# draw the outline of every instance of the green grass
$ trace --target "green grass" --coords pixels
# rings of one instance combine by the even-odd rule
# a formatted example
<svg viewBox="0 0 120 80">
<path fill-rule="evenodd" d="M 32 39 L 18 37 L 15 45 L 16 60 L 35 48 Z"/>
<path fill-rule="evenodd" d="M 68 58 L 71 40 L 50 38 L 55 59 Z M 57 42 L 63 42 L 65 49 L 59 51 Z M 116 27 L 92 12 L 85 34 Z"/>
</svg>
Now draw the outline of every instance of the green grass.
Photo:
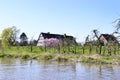
<svg viewBox="0 0 120 80">
<path fill-rule="evenodd" d="M 34 46 L 32 48 L 32 53 L 31 50 L 31 46 L 13 46 L 11 47 L 4 47 L 0 48 L 0 57 L 3 58 L 5 57 L 10 58 L 14 58 L 31 59 L 37 59 L 48 60 L 65 61 L 79 61 L 83 62 L 96 63 L 110 63 L 112 64 L 114 62 L 119 62 L 120 60 L 120 51 L 118 46 L 114 46 L 108 47 L 110 46 L 102 47 L 101 55 L 100 53 L 99 55 L 99 47 L 93 46 L 92 46 L 90 51 L 90 46 L 85 46 L 84 49 L 84 54 L 83 51 L 83 47 L 81 46 L 76 46 L 76 48 L 75 50 L 75 46 L 65 47 L 60 47 L 60 51 L 58 47 L 46 48 L 46 51 L 44 47 L 40 47 Z"/>
<path fill-rule="evenodd" d="M 60 54 L 46 53 L 0 53 L 0 58 L 15 58 L 28 59 L 32 59 L 43 60 L 47 60 L 62 61 L 72 61 L 76 62 L 77 61 L 91 63 L 104 63 L 111 64 L 115 62 L 120 62 L 120 61 L 119 57 L 115 56 L 104 56 L 93 54 L 92 55 L 88 54 L 82 54 L 84 55 L 78 54 Z"/>
<path fill-rule="evenodd" d="M 102 46 L 102 49 L 100 54 L 100 50 L 99 46 L 90 46 L 92 47 L 88 46 L 84 46 L 84 50 L 82 46 L 75 46 L 77 47 L 73 46 L 71 46 L 67 47 L 69 46 L 64 47 L 60 47 L 60 49 L 57 47 L 47 47 L 45 50 L 45 47 L 42 47 L 32 46 L 32 53 L 40 53 L 44 52 L 57 53 L 65 53 L 69 54 L 67 53 L 80 54 L 96 54 L 107 55 L 111 55 L 112 54 L 113 55 L 120 54 L 120 47 L 118 46 Z M 31 46 L 14 46 L 10 47 L 3 47 L 0 51 L 0 53 L 8 53 L 15 52 L 19 53 L 26 52 L 31 52 Z"/>
</svg>

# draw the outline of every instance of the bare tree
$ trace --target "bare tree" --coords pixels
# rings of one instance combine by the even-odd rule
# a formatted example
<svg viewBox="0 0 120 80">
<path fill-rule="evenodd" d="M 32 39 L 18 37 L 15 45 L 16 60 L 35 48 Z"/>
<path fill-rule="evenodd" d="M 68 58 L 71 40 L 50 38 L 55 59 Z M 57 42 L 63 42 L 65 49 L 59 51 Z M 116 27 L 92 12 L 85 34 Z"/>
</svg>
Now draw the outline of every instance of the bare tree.
<svg viewBox="0 0 120 80">
<path fill-rule="evenodd" d="M 115 32 L 119 32 L 120 28 L 120 19 L 116 19 L 113 23 L 118 23 L 114 26 L 115 28 Z"/>
<path fill-rule="evenodd" d="M 85 42 L 89 42 L 90 41 L 89 36 L 88 34 L 87 37 L 86 36 Z"/>
<path fill-rule="evenodd" d="M 93 38 L 95 38 L 99 39 L 99 33 L 100 33 L 97 29 L 93 29 L 92 31 L 93 35 L 94 33 Z"/>
<path fill-rule="evenodd" d="M 99 41 L 100 32 L 97 29 L 94 29 L 92 30 L 92 38 L 93 38 L 92 44 L 94 44 L 94 45 L 99 45 L 100 41 Z M 97 38 L 95 39 L 95 38 Z M 97 40 L 96 40 L 97 39 Z"/>
<path fill-rule="evenodd" d="M 115 27 L 115 31 L 111 34 L 116 35 L 117 38 L 120 43 L 120 19 L 116 19 L 113 23 L 116 23 L 114 27 Z"/>
</svg>

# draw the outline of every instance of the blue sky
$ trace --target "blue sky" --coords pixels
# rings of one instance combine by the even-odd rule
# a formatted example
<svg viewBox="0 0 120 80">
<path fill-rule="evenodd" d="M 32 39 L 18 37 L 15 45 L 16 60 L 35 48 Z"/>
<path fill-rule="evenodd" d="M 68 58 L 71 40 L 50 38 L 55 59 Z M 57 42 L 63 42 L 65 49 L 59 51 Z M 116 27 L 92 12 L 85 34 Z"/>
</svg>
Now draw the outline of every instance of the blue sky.
<svg viewBox="0 0 120 80">
<path fill-rule="evenodd" d="M 112 33 L 114 30 L 113 26 L 116 24 L 111 23 L 120 17 L 120 5 L 119 7 L 120 0 L 0 0 L 0 33 L 1 33 L 3 29 L 8 27 L 15 26 L 19 29 L 20 29 L 20 34 L 24 31 L 30 40 L 34 35 L 34 39 L 37 39 L 41 31 L 42 32 L 48 32 L 60 34 L 64 34 L 65 33 L 72 36 L 76 37 L 77 41 L 83 42 L 88 34 L 91 34 L 91 32 L 93 29 L 97 29 L 101 32 L 99 33 Z"/>
</svg>

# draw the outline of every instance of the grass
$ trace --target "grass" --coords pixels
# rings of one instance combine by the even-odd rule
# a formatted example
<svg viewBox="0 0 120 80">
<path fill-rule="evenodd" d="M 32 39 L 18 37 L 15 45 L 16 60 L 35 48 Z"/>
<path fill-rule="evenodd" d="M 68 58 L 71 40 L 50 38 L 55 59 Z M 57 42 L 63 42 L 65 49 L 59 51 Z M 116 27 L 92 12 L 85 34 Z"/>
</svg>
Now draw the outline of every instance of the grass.
<svg viewBox="0 0 120 80">
<path fill-rule="evenodd" d="M 0 57 L 3 58 L 14 58 L 29 59 L 43 60 L 47 60 L 62 61 L 69 61 L 80 62 L 91 63 L 95 63 L 102 64 L 100 63 L 104 64 L 102 63 L 109 64 L 113 64 L 118 63 L 116 64 L 120 63 L 119 57 L 115 56 L 104 56 L 93 54 L 94 55 L 85 54 L 87 55 L 83 54 L 84 55 L 76 54 L 60 54 L 46 53 L 0 53 Z"/>
<path fill-rule="evenodd" d="M 83 48 L 85 49 L 83 54 L 82 48 L 83 49 L 81 46 L 76 47 L 76 53 L 74 53 L 74 47 L 70 47 L 69 51 L 67 46 L 67 48 L 63 47 L 65 48 L 61 48 L 61 49 L 59 52 L 57 48 L 47 48 L 46 52 L 44 49 L 45 48 L 33 46 L 32 49 L 33 47 L 32 53 L 30 49 L 31 49 L 30 46 L 26 46 L 28 47 L 24 46 L 23 47 L 17 46 L 18 47 L 11 46 L 13 47 L 4 47 L 0 49 L 0 57 L 3 58 L 5 57 L 10 58 L 18 58 L 27 59 L 48 60 L 63 61 L 71 61 L 80 62 L 93 63 L 97 63 L 102 64 L 100 63 L 104 64 L 102 63 L 109 64 L 120 64 L 120 54 L 114 54 L 114 53 L 111 55 L 109 55 L 107 51 L 109 50 L 106 50 L 110 48 L 106 47 L 102 47 L 103 49 L 101 54 L 97 54 L 96 51 L 96 47 L 92 47 L 91 49 L 92 49 L 90 53 L 89 50 L 90 50 L 88 46 Z M 118 53 L 120 52 L 120 51 L 117 51 L 119 52 L 115 52 Z M 114 47 L 113 50 L 114 52 Z"/>
</svg>

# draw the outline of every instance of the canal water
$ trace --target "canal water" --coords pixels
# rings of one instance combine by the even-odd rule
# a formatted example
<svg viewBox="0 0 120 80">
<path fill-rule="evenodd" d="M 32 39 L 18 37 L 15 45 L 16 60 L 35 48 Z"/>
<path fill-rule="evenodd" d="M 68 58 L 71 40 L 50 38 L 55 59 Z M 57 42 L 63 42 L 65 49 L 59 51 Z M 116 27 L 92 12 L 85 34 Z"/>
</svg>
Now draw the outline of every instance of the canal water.
<svg viewBox="0 0 120 80">
<path fill-rule="evenodd" d="M 82 63 L 66 62 L 62 62 L 46 61 L 29 60 L 15 59 L 7 59 L 3 58 L 1 59 L 0 60 L 0 80 L 120 80 L 120 66 L 114 65 L 102 65 L 94 64 Z"/>
</svg>

